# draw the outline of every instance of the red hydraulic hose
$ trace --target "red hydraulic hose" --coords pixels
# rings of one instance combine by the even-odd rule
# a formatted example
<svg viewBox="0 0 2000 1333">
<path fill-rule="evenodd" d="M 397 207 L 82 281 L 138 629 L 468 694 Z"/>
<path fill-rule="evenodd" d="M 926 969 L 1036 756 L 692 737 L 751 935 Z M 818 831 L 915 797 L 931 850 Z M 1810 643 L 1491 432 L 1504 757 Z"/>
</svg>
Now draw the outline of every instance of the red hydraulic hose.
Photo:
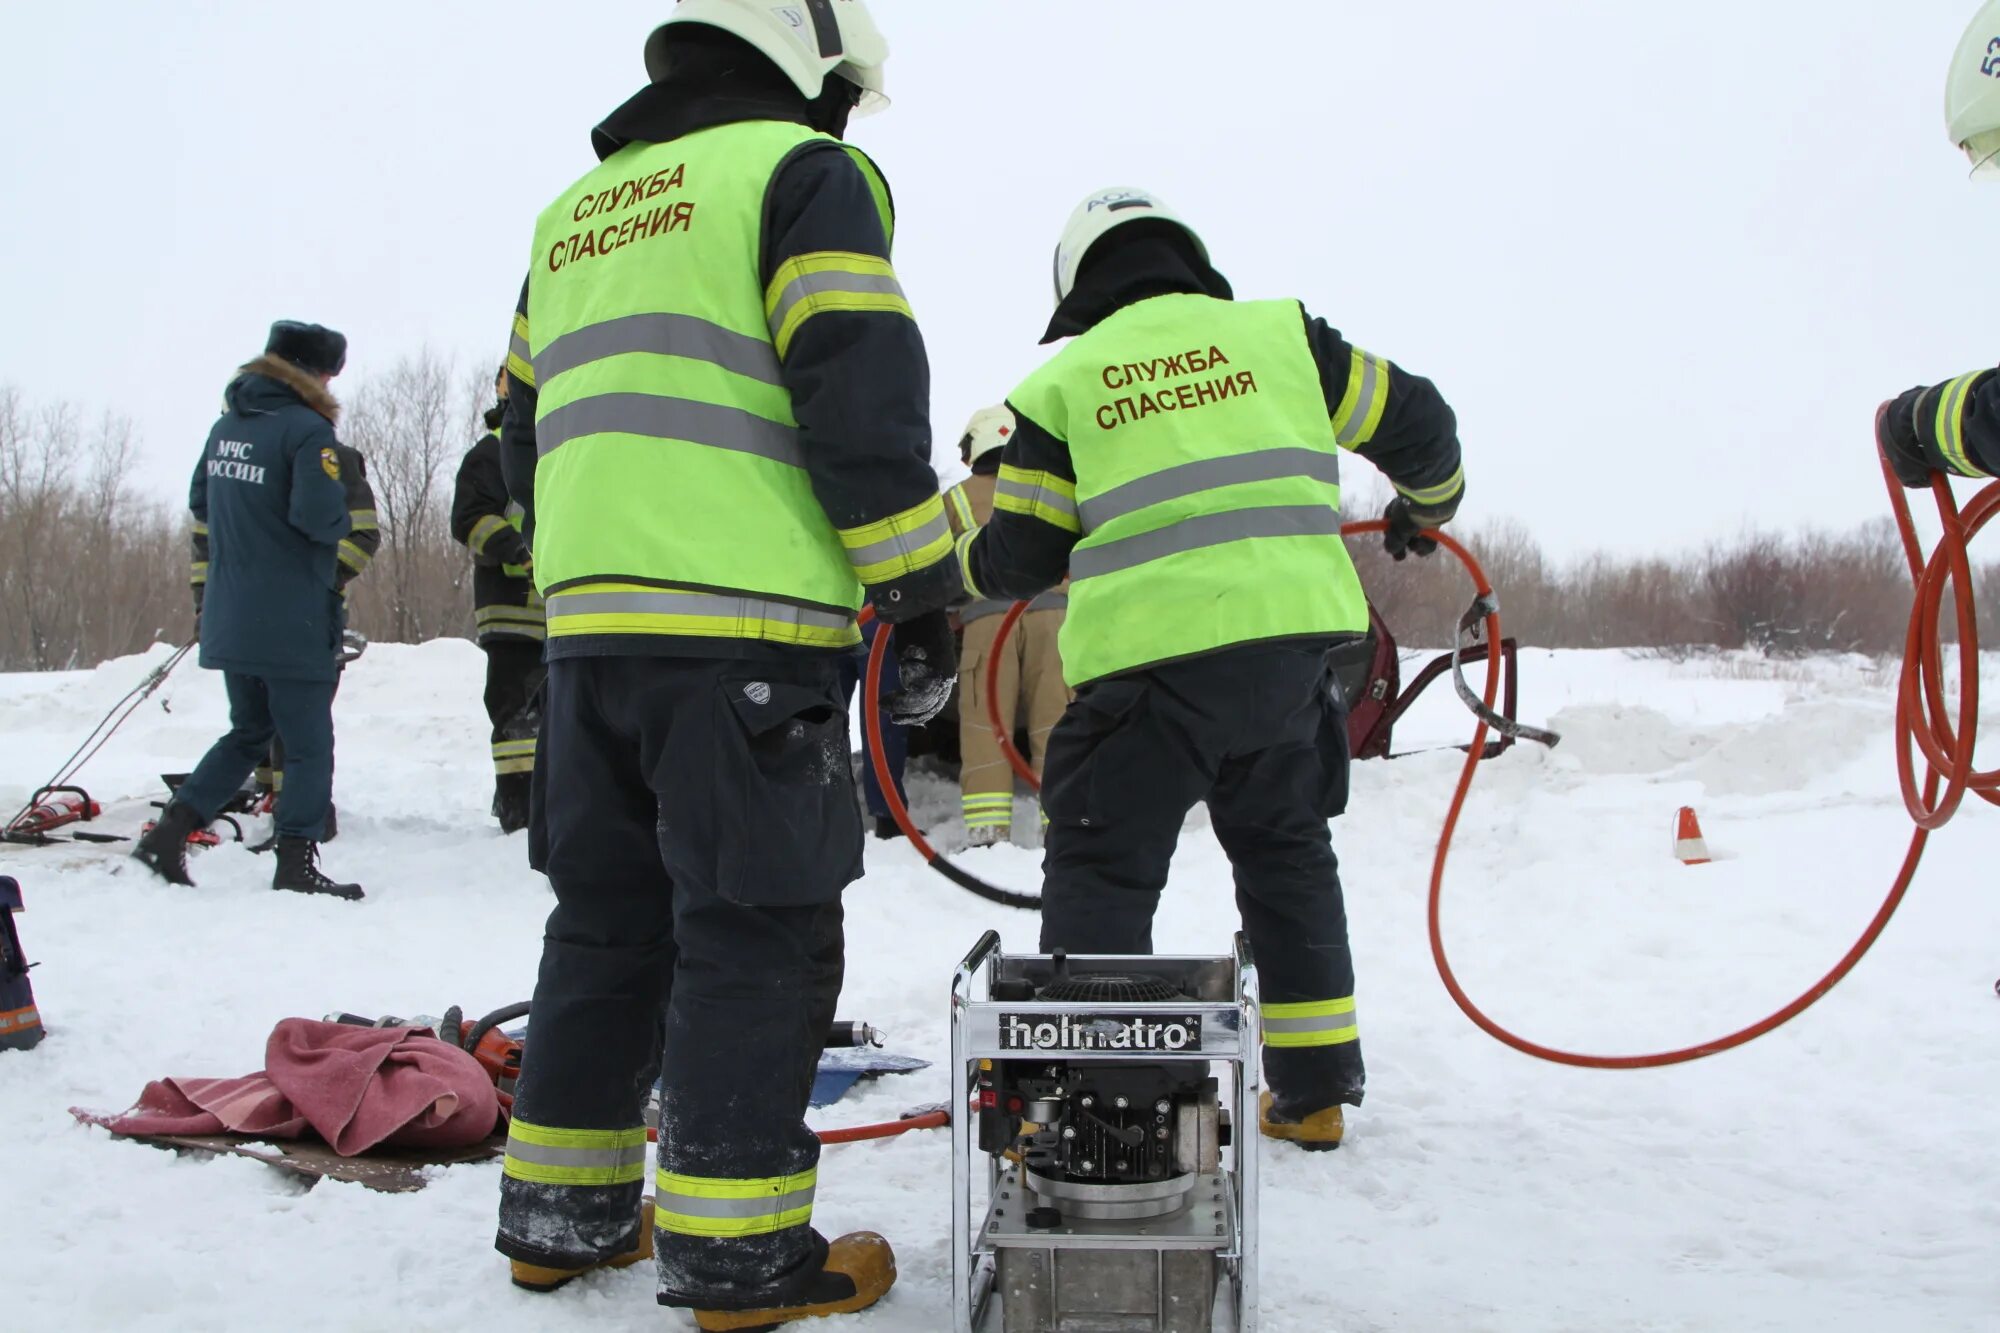
<svg viewBox="0 0 2000 1333">
<path fill-rule="evenodd" d="M 985 704 L 992 733 L 1003 755 L 1015 773 L 1039 795 L 1041 789 L 1040 777 L 1014 744 L 1010 729 L 1003 720 L 999 688 L 1001 673 L 997 665 L 1007 641 L 1030 606 L 1028 601 L 1017 601 L 1006 613 L 997 631 L 991 648 L 986 679 Z"/>
<path fill-rule="evenodd" d="M 950 1113 L 946 1110 L 935 1110 L 889 1122 L 846 1127 L 814 1132 L 823 1146 L 891 1138 L 914 1131 L 950 1127 Z M 649 1142 L 657 1142 L 657 1130 L 649 1129 L 647 1135 Z"/>
</svg>

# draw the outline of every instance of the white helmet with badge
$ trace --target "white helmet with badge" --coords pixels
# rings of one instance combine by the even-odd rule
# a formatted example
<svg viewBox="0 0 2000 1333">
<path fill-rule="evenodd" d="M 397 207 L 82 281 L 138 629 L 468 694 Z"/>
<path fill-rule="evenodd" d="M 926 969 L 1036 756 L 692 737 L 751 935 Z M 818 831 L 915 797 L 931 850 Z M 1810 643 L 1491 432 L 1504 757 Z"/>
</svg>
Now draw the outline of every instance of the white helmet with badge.
<svg viewBox="0 0 2000 1333">
<path fill-rule="evenodd" d="M 987 454 L 1004 448 L 1018 426 L 1014 413 L 1005 405 L 983 408 L 974 414 L 961 441 L 961 457 L 968 466 Z"/>
<path fill-rule="evenodd" d="M 766 0 L 679 0 L 673 15 L 652 34 L 645 49 L 648 76 L 657 83 L 667 72 L 666 37 L 674 24 L 699 23 L 727 31 L 758 49 L 792 80 L 808 99 L 820 96 L 828 76 L 841 77 L 861 90 L 856 114 L 868 114 L 887 106 L 884 69 L 890 51 L 863 0 L 795 0 L 791 3 L 770 3 Z"/>
<path fill-rule="evenodd" d="M 1106 235 L 1121 226 L 1142 221 L 1163 221 L 1179 227 L 1190 237 L 1205 264 L 1208 260 L 1207 249 L 1199 234 L 1150 191 L 1128 187 L 1114 187 L 1095 192 L 1076 209 L 1065 228 L 1055 256 L 1055 290 L 1058 305 L 1066 300 L 1075 286 L 1080 269 L 1091 248 Z"/>
<path fill-rule="evenodd" d="M 2000 0 L 1989 0 L 1975 17 L 1953 57 L 1947 85 L 1947 121 L 1953 143 L 1968 154 L 1975 178 L 1988 179 L 2000 178 Z"/>
</svg>

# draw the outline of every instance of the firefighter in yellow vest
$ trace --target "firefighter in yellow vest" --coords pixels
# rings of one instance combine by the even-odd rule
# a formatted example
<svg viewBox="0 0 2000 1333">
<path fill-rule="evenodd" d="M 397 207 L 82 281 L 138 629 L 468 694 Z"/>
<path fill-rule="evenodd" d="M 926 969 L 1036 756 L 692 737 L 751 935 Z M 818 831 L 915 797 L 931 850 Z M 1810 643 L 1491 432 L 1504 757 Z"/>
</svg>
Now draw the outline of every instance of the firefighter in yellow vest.
<svg viewBox="0 0 2000 1333">
<path fill-rule="evenodd" d="M 450 524 L 452 539 L 467 547 L 474 561 L 473 584 L 476 638 L 487 659 L 484 702 L 491 726 L 491 754 L 496 778 L 492 812 L 505 834 L 528 826 L 530 788 L 540 720 L 539 693 L 544 675 L 543 648 L 546 632 L 542 599 L 531 578 L 532 559 L 521 529 L 524 510 L 509 499 L 503 475 L 499 434 L 508 390 L 504 365 L 497 378 L 498 403 L 484 414 L 487 432 L 467 451 L 456 477 Z"/>
<path fill-rule="evenodd" d="M 1355 453 L 1382 469 L 1396 487 L 1385 544 L 1396 559 L 1435 552 L 1431 531 L 1453 517 L 1465 489 L 1454 415 L 1431 383 L 1349 343 L 1295 301 L 1237 302 L 1199 237 L 1146 190 L 1110 189 L 1091 196 L 1074 214 L 1056 253 L 1056 313 L 1046 340 L 1071 340 L 1008 399 L 1019 426 L 1002 454 L 992 523 L 960 540 L 968 593 L 976 597 L 1030 598 L 1069 576 L 1069 607 L 1060 642 L 1067 681 L 1078 694 L 1048 745 L 1042 947 L 1086 954 L 1149 954 L 1151 925 L 1185 815 L 1202 800 L 1234 870 L 1238 906 L 1261 972 L 1267 1083 L 1262 1132 L 1318 1151 L 1336 1147 L 1364 1086 L 1354 981 L 1340 881 L 1327 825 L 1346 805 L 1348 760 L 1343 701 L 1328 672 L 1328 648 L 1366 632 L 1368 607 L 1340 534 L 1342 454 Z"/>
<path fill-rule="evenodd" d="M 893 217 L 888 187 L 871 160 L 842 141 L 850 114 L 881 102 L 887 47 L 861 0 L 683 0 L 647 44 L 648 86 L 596 128 L 600 166 L 563 191 L 540 217 L 512 351 L 502 458 L 546 602 L 548 667 L 529 855 L 555 889 L 504 1168 L 498 1243 L 520 1285 L 541 1288 L 657 1250 L 658 1298 L 709 1331 L 757 1329 L 871 1306 L 895 1280 L 889 1242 L 865 1231 L 826 1241 L 813 1226 L 819 1144 L 803 1117 L 843 971 L 842 888 L 861 874 L 863 840 L 839 665 L 858 645 L 863 601 L 893 625 L 901 686 L 887 704 L 897 722 L 919 725 L 948 703 L 956 662 L 947 608 L 962 587 L 930 453 L 928 368 L 921 333 L 889 259 Z M 645 1102 L 659 1078 L 659 1165 L 647 1209 Z"/>
<path fill-rule="evenodd" d="M 998 598 L 979 599 L 957 608 L 964 632 L 960 655 L 960 703 L 961 783 L 964 820 L 971 845 L 988 847 L 1010 839 L 1015 775 L 995 737 L 988 702 L 988 676 L 997 673 L 1000 722 L 1011 738 L 1025 721 L 1031 765 L 1040 776 L 1049 736 L 1069 703 L 1058 644 L 1068 596 L 1058 588 L 1041 594 L 1017 623 L 997 660 L 992 652 L 997 632 L 1012 603 Z M 961 456 L 973 475 L 945 494 L 955 536 L 971 532 L 991 520 L 1002 450 L 1016 427 L 1012 413 L 1004 405 L 985 409 L 974 416 L 960 442 Z"/>
</svg>

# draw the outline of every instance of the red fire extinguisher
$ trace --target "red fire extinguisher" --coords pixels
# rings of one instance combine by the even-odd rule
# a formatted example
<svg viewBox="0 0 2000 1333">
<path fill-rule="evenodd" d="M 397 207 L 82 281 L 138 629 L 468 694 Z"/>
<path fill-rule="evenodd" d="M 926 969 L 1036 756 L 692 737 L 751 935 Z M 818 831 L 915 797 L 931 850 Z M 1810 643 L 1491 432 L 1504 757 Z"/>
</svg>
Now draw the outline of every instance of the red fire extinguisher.
<svg viewBox="0 0 2000 1333">
<path fill-rule="evenodd" d="M 22 813 L 6 830 L 10 838 L 33 839 L 70 824 L 96 819 L 102 812 L 101 806 L 79 787 L 44 788 L 35 793 L 29 809 Z"/>
</svg>

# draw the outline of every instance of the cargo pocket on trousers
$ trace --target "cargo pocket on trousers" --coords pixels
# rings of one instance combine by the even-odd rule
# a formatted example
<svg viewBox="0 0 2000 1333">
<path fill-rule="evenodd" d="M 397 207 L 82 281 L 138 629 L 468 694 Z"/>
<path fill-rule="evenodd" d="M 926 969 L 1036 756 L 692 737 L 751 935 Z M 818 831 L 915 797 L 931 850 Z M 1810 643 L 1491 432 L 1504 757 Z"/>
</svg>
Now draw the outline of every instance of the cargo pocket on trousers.
<svg viewBox="0 0 2000 1333">
<path fill-rule="evenodd" d="M 1147 686 L 1139 680 L 1113 680 L 1083 687 L 1050 735 L 1044 768 L 1043 809 L 1050 822 L 1086 827 L 1103 826 L 1115 805 L 1106 797 L 1112 783 L 1135 781 L 1138 775 L 1119 772 L 1116 738 L 1129 729 L 1141 712 Z"/>
<path fill-rule="evenodd" d="M 719 762 L 714 777 L 718 812 L 717 891 L 727 901 L 755 907 L 813 906 L 831 902 L 862 873 L 863 830 L 852 776 L 846 707 L 830 669 L 825 683 L 807 684 L 745 677 L 719 683 Z"/>
<path fill-rule="evenodd" d="M 1349 801 L 1351 760 L 1348 713 L 1337 677 L 1329 673 L 1321 688 L 1322 714 L 1317 746 L 1320 758 L 1319 814 L 1330 820 L 1345 813 Z"/>
</svg>

